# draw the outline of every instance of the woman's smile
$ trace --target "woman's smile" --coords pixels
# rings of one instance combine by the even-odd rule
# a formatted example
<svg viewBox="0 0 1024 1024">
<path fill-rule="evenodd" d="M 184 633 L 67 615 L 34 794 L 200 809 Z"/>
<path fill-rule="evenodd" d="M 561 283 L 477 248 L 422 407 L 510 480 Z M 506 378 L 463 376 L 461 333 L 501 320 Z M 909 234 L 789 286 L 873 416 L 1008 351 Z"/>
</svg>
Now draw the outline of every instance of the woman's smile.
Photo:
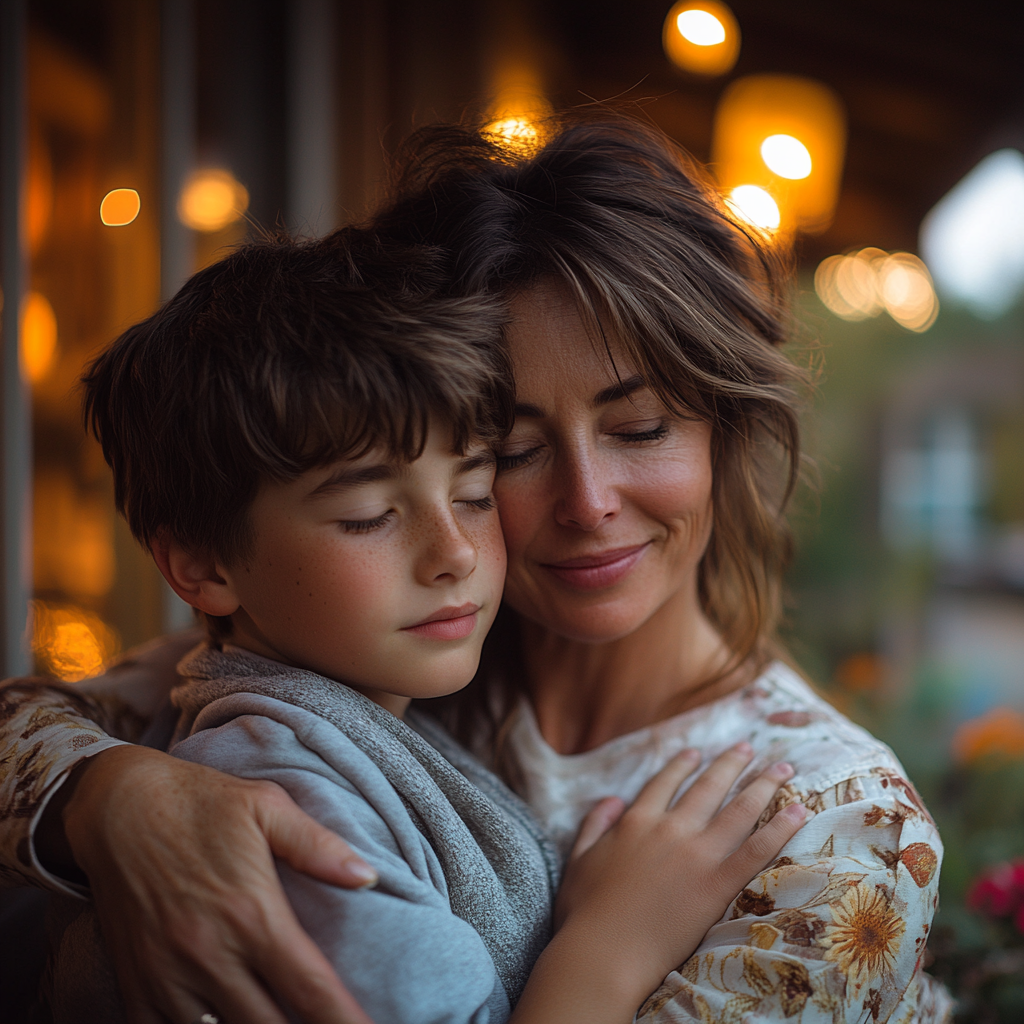
<svg viewBox="0 0 1024 1024">
<path fill-rule="evenodd" d="M 652 542 L 648 541 L 638 545 L 607 550 L 594 554 L 567 559 L 551 564 L 545 564 L 544 568 L 564 583 L 581 590 L 594 590 L 612 586 L 626 578 L 646 554 Z"/>
</svg>

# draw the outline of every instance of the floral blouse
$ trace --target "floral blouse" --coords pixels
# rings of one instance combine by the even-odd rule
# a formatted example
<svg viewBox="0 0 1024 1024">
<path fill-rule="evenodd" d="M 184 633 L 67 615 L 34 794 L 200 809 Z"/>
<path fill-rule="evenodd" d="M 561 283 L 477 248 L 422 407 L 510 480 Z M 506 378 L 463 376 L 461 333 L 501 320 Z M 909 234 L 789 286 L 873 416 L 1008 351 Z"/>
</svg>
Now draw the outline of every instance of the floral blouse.
<svg viewBox="0 0 1024 1024">
<path fill-rule="evenodd" d="M 942 849 L 935 825 L 891 751 L 830 707 L 787 667 L 777 662 L 752 684 L 730 696 L 576 756 L 560 756 L 545 743 L 526 705 L 509 735 L 525 780 L 527 799 L 564 851 L 595 799 L 612 794 L 631 800 L 645 781 L 683 747 L 701 748 L 706 761 L 743 738 L 752 743 L 758 756 L 748 771 L 757 772 L 776 760 L 787 759 L 797 771 L 765 816 L 791 802 L 802 801 L 813 815 L 769 869 L 751 882 L 707 935 L 697 952 L 668 977 L 637 1013 L 641 1024 L 753 1024 L 794 1020 L 798 1024 L 938 1024 L 949 1019 L 952 1004 L 947 992 L 920 969 L 935 906 Z M 167 648 L 176 642 L 182 655 L 196 640 L 188 635 L 143 651 L 97 681 L 72 687 L 17 680 L 0 689 L 0 885 L 35 885 L 71 893 L 79 890 L 46 872 L 32 851 L 31 834 L 51 794 L 82 759 L 123 740 L 138 741 L 175 679 L 166 670 L 178 660 Z"/>
<path fill-rule="evenodd" d="M 528 704 L 522 706 L 508 736 L 524 780 L 525 797 L 566 854 L 583 817 L 599 798 L 615 794 L 630 802 L 649 778 L 685 747 L 701 749 L 705 763 L 741 739 L 752 743 L 757 756 L 736 788 L 777 760 L 790 761 L 796 772 L 763 817 L 793 802 L 802 802 L 812 814 L 772 866 L 745 888 L 691 958 L 674 971 L 638 1012 L 641 1024 L 743 1024 L 789 1020 L 809 1024 L 941 1022 L 949 1017 L 952 1002 L 943 988 L 920 970 L 937 898 L 942 846 L 934 823 L 891 750 L 822 701 L 789 667 L 778 661 L 752 683 L 736 693 L 578 755 L 560 755 L 543 740 Z"/>
</svg>

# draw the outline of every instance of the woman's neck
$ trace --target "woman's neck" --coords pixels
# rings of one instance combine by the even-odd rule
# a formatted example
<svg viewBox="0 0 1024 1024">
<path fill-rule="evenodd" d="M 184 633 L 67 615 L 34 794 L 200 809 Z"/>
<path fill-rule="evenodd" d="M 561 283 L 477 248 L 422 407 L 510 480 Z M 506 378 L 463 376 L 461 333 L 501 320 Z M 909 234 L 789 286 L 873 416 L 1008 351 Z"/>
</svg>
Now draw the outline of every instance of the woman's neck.
<svg viewBox="0 0 1024 1024">
<path fill-rule="evenodd" d="M 734 670 L 718 680 L 714 678 L 728 666 L 729 653 L 717 632 L 699 608 L 696 596 L 681 594 L 660 608 L 647 622 L 626 637 L 599 645 L 560 637 L 534 622 L 522 621 L 522 634 L 530 697 L 542 736 L 558 753 L 577 754 L 729 692 L 744 682 L 750 671 Z"/>
</svg>

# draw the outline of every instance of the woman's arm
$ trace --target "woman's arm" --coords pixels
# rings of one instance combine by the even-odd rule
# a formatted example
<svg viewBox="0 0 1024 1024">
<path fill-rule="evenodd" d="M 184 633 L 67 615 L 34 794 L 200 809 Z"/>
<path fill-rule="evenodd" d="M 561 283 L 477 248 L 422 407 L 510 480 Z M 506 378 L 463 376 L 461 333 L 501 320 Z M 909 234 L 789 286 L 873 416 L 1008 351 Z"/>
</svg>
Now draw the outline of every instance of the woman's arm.
<svg viewBox="0 0 1024 1024">
<path fill-rule="evenodd" d="M 880 769 L 820 791 L 804 786 L 786 786 L 776 802 L 801 801 L 815 814 L 783 851 L 784 855 L 745 888 L 724 919 L 713 926 L 695 954 L 668 976 L 637 1018 L 645 1024 L 658 1024 L 733 1019 L 754 1022 L 801 1020 L 803 1024 L 844 1024 L 855 1021 L 942 1020 L 942 1016 L 920 1018 L 909 1011 L 928 994 L 918 990 L 930 983 L 919 971 L 937 899 L 942 848 L 935 826 L 909 784 L 892 770 Z"/>
<path fill-rule="evenodd" d="M 157 1021 L 177 996 L 184 977 L 210 977 L 209 945 L 232 966 L 223 980 L 239 1006 L 265 1005 L 265 988 L 254 980 L 255 965 L 266 963 L 278 994 L 307 1009 L 306 1019 L 317 1024 L 339 1024 L 360 1019 L 333 972 L 302 932 L 284 926 L 291 914 L 274 866 L 274 857 L 337 886 L 361 887 L 374 878 L 372 870 L 337 836 L 306 815 L 275 787 L 259 786 L 111 737 L 107 728 L 129 739 L 139 738 L 177 679 L 173 667 L 196 636 L 175 637 L 133 653 L 105 676 L 70 688 L 30 680 L 12 681 L 0 690 L 0 882 L 9 885 L 35 884 L 74 894 L 86 891 L 68 881 L 88 882 L 101 913 L 109 910 L 106 926 L 111 944 L 122 951 L 139 981 L 129 1001 L 130 1020 Z M 194 912 L 190 929 L 167 927 L 185 904 Z M 239 1018 L 259 1024 L 284 1020 L 276 1008 L 270 1016 L 256 1011 Z M 32 835 L 42 826 L 41 862 Z"/>
</svg>

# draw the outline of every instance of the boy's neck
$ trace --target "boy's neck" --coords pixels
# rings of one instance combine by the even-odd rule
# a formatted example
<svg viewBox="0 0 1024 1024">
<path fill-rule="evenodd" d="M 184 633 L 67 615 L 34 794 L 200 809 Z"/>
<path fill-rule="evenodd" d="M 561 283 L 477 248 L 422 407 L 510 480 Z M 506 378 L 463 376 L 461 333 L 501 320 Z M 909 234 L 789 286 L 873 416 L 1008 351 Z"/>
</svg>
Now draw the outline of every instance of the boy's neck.
<svg viewBox="0 0 1024 1024">
<path fill-rule="evenodd" d="M 231 645 L 288 666 L 308 670 L 323 675 L 315 666 L 301 664 L 293 657 L 287 656 L 273 646 L 255 625 L 242 608 L 232 616 L 232 631 L 225 641 Z M 411 698 L 377 689 L 354 684 L 347 680 L 337 680 L 360 693 L 399 719 L 403 718 L 408 708 Z"/>
</svg>

